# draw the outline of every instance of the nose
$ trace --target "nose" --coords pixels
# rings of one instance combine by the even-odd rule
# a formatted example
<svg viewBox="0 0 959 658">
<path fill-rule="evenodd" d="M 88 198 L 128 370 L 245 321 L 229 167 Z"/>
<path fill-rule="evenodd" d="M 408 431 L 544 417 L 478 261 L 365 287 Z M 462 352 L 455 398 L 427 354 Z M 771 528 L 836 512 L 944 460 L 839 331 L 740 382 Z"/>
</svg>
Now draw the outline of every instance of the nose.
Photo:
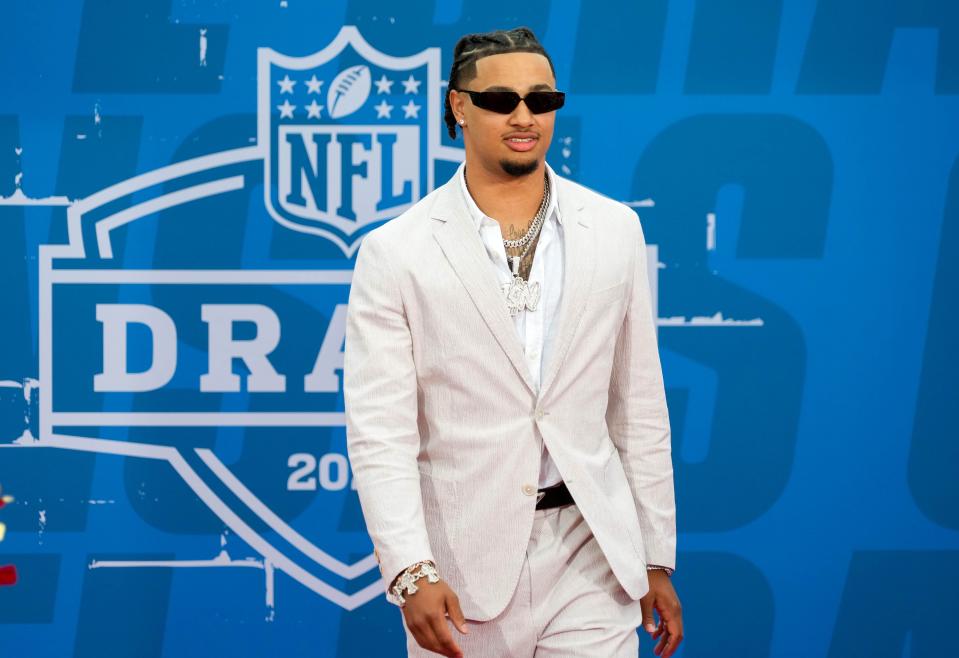
<svg viewBox="0 0 959 658">
<path fill-rule="evenodd" d="M 510 115 L 510 122 L 512 125 L 525 126 L 531 126 L 534 122 L 533 114 L 529 109 L 524 100 L 521 100 L 520 102 Z"/>
</svg>

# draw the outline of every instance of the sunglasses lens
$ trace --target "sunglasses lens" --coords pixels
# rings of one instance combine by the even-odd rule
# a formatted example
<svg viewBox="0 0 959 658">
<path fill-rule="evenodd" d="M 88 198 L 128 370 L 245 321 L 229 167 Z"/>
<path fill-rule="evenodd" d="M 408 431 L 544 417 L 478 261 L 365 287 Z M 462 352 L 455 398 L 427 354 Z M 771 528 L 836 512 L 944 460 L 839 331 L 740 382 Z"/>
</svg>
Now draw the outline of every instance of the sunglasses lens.
<svg viewBox="0 0 959 658">
<path fill-rule="evenodd" d="M 472 93 L 470 95 L 475 105 L 480 108 L 499 113 L 507 114 L 513 111 L 520 101 L 520 97 L 516 92 L 508 91 L 488 91 L 484 92 Z"/>
<path fill-rule="evenodd" d="M 531 112 L 536 114 L 554 111 L 560 109 L 564 104 L 566 95 L 562 92 L 548 91 L 537 91 L 531 92 L 525 97 L 525 101 Z"/>
<path fill-rule="evenodd" d="M 482 109 L 503 114 L 509 114 L 517 107 L 521 99 L 518 93 L 514 91 L 487 91 L 479 92 L 467 91 L 474 105 Z M 535 91 L 527 94 L 523 100 L 531 112 L 536 114 L 558 110 L 565 104 L 565 93 L 556 91 Z"/>
</svg>

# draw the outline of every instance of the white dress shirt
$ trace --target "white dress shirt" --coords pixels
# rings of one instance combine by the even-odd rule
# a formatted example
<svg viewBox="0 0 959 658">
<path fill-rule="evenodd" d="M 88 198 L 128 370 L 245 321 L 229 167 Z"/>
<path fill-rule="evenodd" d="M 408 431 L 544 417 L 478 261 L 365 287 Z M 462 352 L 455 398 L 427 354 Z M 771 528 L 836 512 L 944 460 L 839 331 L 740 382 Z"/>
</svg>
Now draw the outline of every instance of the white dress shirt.
<svg viewBox="0 0 959 658">
<path fill-rule="evenodd" d="M 526 363 L 535 386 L 540 387 L 543 365 L 553 345 L 550 329 L 554 324 L 561 297 L 564 265 L 563 234 L 562 218 L 559 212 L 556 196 L 557 187 L 553 170 L 546 163 L 546 170 L 550 180 L 551 193 L 546 218 L 541 229 L 538 243 L 535 248 L 529 282 L 540 282 L 540 298 L 535 311 L 522 310 L 513 317 L 515 327 L 525 351 Z M 460 165 L 457 174 L 470 214 L 490 258 L 491 265 L 505 293 L 512 279 L 512 272 L 507 260 L 500 223 L 481 212 L 466 187 L 465 163 Z M 539 488 L 557 485 L 563 480 L 544 444 L 542 452 L 539 479 Z M 537 428 L 537 436 L 542 440 Z"/>
</svg>

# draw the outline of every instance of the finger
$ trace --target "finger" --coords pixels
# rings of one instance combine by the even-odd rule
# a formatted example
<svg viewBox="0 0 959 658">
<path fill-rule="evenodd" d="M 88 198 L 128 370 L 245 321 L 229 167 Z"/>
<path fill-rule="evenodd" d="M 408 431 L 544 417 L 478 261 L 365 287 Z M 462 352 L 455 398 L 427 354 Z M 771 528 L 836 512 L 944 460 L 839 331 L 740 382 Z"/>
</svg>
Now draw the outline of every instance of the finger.
<svg viewBox="0 0 959 658">
<path fill-rule="evenodd" d="M 447 656 L 462 657 L 462 652 L 454 640 L 445 616 L 438 615 L 430 618 L 431 627 L 434 632 L 439 648 L 435 650 Z"/>
<path fill-rule="evenodd" d="M 664 649 L 662 658 L 669 658 L 677 649 L 683 637 L 682 624 L 680 618 L 675 618 L 669 625 L 669 638 L 666 646 Z"/>
<path fill-rule="evenodd" d="M 682 636 L 677 624 L 677 618 L 665 616 L 660 615 L 661 620 L 660 625 L 663 630 L 663 634 L 659 642 L 654 648 L 654 653 L 662 658 L 669 658 L 675 651 Z"/>
<path fill-rule="evenodd" d="M 469 630 L 466 625 L 465 616 L 462 611 L 457 597 L 453 595 L 447 598 L 447 612 L 452 622 L 459 632 L 463 634 L 468 634 Z"/>
<path fill-rule="evenodd" d="M 657 638 L 666 632 L 666 628 L 665 624 L 661 620 L 656 628 L 655 632 L 651 636 L 653 640 Z"/>
<path fill-rule="evenodd" d="M 420 647 L 429 651 L 440 652 L 440 644 L 428 620 L 425 618 L 415 623 L 410 625 L 411 631 Z"/>
<path fill-rule="evenodd" d="M 640 599 L 640 602 L 643 619 L 643 626 L 648 633 L 652 634 L 657 630 L 653 614 L 654 608 L 653 601 L 653 597 L 648 596 Z"/>
<path fill-rule="evenodd" d="M 657 630 L 659 639 L 653 650 L 655 655 L 660 656 L 666 648 L 671 636 L 671 632 L 672 628 L 669 624 L 669 619 L 663 612 L 661 608 L 657 606 L 657 611 L 659 614 L 659 626 Z"/>
<path fill-rule="evenodd" d="M 663 624 L 664 628 L 663 634 L 659 641 L 656 645 L 653 650 L 654 654 L 658 656 L 663 652 L 669 640 L 670 636 L 668 630 L 665 630 L 665 624 Z"/>
<path fill-rule="evenodd" d="M 665 646 L 664 647 L 661 658 L 669 658 L 673 655 L 676 650 L 678 646 L 679 641 L 677 635 L 669 635 Z"/>
</svg>

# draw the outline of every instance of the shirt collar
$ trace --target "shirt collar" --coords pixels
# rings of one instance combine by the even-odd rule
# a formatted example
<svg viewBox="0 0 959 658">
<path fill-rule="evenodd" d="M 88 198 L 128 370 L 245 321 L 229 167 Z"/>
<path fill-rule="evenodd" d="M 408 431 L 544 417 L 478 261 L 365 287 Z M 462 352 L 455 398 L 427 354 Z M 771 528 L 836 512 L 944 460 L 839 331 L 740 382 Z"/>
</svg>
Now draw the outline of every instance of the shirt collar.
<svg viewBox="0 0 959 658">
<path fill-rule="evenodd" d="M 465 172 L 465 161 L 459 167 L 456 174 L 459 180 L 460 187 L 472 220 L 476 229 L 479 230 L 485 219 L 492 222 L 496 221 L 483 213 L 476 204 L 466 185 Z M 548 163 L 544 163 L 550 183 L 550 197 L 546 216 L 547 220 L 555 215 L 557 221 L 562 225 L 562 219 L 557 200 L 557 176 Z"/>
</svg>

